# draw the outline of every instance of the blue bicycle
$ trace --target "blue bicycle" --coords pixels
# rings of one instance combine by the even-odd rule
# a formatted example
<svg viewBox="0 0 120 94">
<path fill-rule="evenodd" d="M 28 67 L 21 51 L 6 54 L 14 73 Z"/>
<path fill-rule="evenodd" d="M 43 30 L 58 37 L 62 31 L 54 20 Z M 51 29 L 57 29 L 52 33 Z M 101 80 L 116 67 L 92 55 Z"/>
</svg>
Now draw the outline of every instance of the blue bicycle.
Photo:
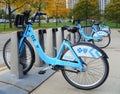
<svg viewBox="0 0 120 94">
<path fill-rule="evenodd" d="M 94 24 L 95 25 L 97 30 L 100 31 L 105 31 L 110 34 L 111 34 L 111 30 L 110 27 L 104 24 L 102 24 L 98 21 L 92 20 L 92 24 Z"/>
<path fill-rule="evenodd" d="M 110 44 L 111 40 L 110 34 L 106 31 L 102 30 L 98 31 L 94 23 L 93 25 L 92 23 L 91 27 L 90 25 L 91 31 L 89 29 L 90 34 L 87 34 L 85 33 L 83 28 L 80 23 L 82 20 L 75 20 L 77 21 L 77 25 L 72 27 L 75 29 L 73 30 L 69 30 L 72 28 L 68 26 L 65 26 L 65 27 L 68 31 L 73 33 L 76 34 L 75 38 L 74 39 L 74 43 L 77 43 L 82 41 L 87 42 L 91 42 L 91 43 L 96 45 L 101 48 L 105 48 L 106 47 Z M 68 35 L 68 40 L 70 40 L 70 36 L 71 37 L 69 33 Z"/>
<path fill-rule="evenodd" d="M 109 65 L 107 59 L 108 57 L 105 52 L 98 47 L 92 44 L 88 43 L 81 43 L 73 45 L 67 40 L 66 39 L 64 40 L 63 41 L 57 54 L 56 57 L 50 57 L 46 55 L 41 47 L 32 27 L 32 26 L 31 22 L 28 22 L 27 20 L 25 28 L 20 39 L 18 48 L 19 50 L 19 54 L 20 64 L 24 66 L 23 68 L 24 68 L 23 72 L 26 73 L 31 69 L 33 65 L 35 60 L 35 56 L 33 48 L 28 40 L 28 36 L 31 39 L 34 45 L 36 51 L 42 60 L 46 63 L 50 65 L 49 67 L 44 69 L 39 72 L 41 73 L 45 73 L 46 70 L 50 68 L 51 68 L 54 70 L 61 70 L 63 76 L 69 84 L 77 88 L 85 90 L 88 90 L 96 88 L 103 84 L 106 79 L 107 79 L 109 71 Z M 9 63 L 10 54 L 8 47 L 9 49 L 11 42 L 10 38 L 6 43 L 3 49 L 3 57 L 7 66 L 9 65 L 8 69 L 9 67 L 10 69 L 10 61 Z M 38 10 L 37 15 L 42 15 L 42 12 L 41 14 Z M 17 19 L 21 18 L 23 17 L 19 15 Z M 16 26 L 20 26 L 18 21 L 18 24 L 17 22 Z M 22 54 L 26 52 L 25 56 Z"/>
</svg>

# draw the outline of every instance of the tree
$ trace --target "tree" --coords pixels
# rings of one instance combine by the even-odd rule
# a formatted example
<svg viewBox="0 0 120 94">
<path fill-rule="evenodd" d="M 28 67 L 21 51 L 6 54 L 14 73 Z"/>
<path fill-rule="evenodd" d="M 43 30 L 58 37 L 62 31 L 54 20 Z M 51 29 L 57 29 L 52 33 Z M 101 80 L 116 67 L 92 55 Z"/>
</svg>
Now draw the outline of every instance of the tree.
<svg viewBox="0 0 120 94">
<path fill-rule="evenodd" d="M 5 5 L 8 11 L 9 22 L 9 24 L 10 22 L 9 27 L 12 28 L 12 22 L 11 18 L 13 13 L 16 12 L 22 12 L 26 10 L 27 9 L 31 9 L 33 11 L 45 11 L 48 15 L 49 16 L 61 17 L 62 15 L 62 17 L 68 15 L 69 11 L 69 10 L 65 8 L 65 0 L 4 0 L 0 0 L 0 7 L 5 7 Z M 59 3 L 57 2 L 59 1 Z"/>
<path fill-rule="evenodd" d="M 23 6 L 25 6 L 28 2 L 30 0 L 0 0 L 0 4 L 4 6 L 5 8 L 5 5 L 8 11 L 9 23 L 9 27 L 12 28 L 12 14 L 17 10 L 21 8 L 23 8 Z"/>
<path fill-rule="evenodd" d="M 117 2 L 113 1 L 115 2 L 111 2 L 106 6 L 105 11 L 105 15 L 106 19 L 110 20 L 116 23 L 116 25 L 117 27 L 120 22 L 120 0 L 115 1 Z M 119 2 L 118 3 L 118 1 L 119 1 Z"/>
<path fill-rule="evenodd" d="M 45 10 L 48 16 L 53 17 L 51 16 L 60 17 L 65 17 L 69 15 L 70 10 L 66 8 L 66 2 L 65 4 L 66 0 L 47 0 L 46 5 L 46 6 Z"/>
<path fill-rule="evenodd" d="M 52 1 L 48 0 L 46 3 L 46 7 L 45 10 L 48 16 L 51 17 L 56 17 L 56 26 L 57 24 L 57 19 L 61 17 L 63 17 L 64 18 L 69 16 L 70 11 L 71 10 L 66 8 L 66 2 L 65 4 L 66 0 L 50 0 Z"/>
<path fill-rule="evenodd" d="M 35 9 L 36 11 L 36 9 L 40 11 L 42 11 L 46 13 L 48 17 L 54 17 L 52 16 L 56 17 L 56 21 L 57 19 L 57 18 L 61 17 L 65 17 L 69 15 L 69 9 L 66 9 L 66 7 L 65 0 L 31 0 L 30 6 L 31 6 L 33 10 Z"/>
<path fill-rule="evenodd" d="M 29 3 L 31 7 L 33 12 L 38 11 L 44 11 L 45 5 L 47 0 L 30 0 L 30 3 Z M 38 20 L 39 18 L 39 27 L 40 25 L 40 19 L 41 21 L 40 14 Z"/>
<path fill-rule="evenodd" d="M 4 15 L 3 14 L 7 15 L 6 14 L 4 11 L 5 10 L 0 10 L 0 18 L 3 18 Z"/>
<path fill-rule="evenodd" d="M 75 4 L 72 11 L 72 15 L 73 15 L 75 19 L 82 19 L 80 18 L 85 19 L 89 19 L 87 18 L 91 19 L 90 18 L 94 19 L 92 18 L 97 19 L 99 19 L 100 15 L 98 3 L 98 0 L 79 0 L 78 3 Z"/>
</svg>

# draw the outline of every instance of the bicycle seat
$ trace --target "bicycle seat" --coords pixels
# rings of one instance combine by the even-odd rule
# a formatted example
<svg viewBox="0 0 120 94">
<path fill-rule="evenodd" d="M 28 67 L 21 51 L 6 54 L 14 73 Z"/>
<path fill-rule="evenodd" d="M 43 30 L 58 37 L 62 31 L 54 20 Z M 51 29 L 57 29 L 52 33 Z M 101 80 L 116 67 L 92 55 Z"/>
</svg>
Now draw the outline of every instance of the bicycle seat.
<svg viewBox="0 0 120 94">
<path fill-rule="evenodd" d="M 79 27 L 73 26 L 70 27 L 69 26 L 67 30 L 72 33 L 73 33 L 77 32 L 78 28 Z"/>
<path fill-rule="evenodd" d="M 67 29 L 65 30 L 69 30 L 67 31 L 73 33 L 77 32 L 78 28 L 77 26 L 67 26 L 63 28 Z"/>
</svg>

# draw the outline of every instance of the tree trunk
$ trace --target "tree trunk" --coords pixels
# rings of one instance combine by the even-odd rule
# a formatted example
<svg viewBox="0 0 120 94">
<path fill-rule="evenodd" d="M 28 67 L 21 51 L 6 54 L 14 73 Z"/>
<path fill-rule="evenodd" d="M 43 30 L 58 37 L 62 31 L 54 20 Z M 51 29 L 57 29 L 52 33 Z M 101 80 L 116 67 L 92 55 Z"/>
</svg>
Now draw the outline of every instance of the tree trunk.
<svg viewBox="0 0 120 94">
<path fill-rule="evenodd" d="M 11 7 L 9 3 L 8 6 L 8 14 L 9 18 L 8 16 L 9 20 L 9 27 L 12 28 L 12 22 L 11 17 L 12 13 L 11 12 Z"/>
<path fill-rule="evenodd" d="M 39 28 L 41 25 L 41 19 L 39 14 Z"/>
<path fill-rule="evenodd" d="M 41 24 L 41 19 L 40 15 L 38 16 L 39 22 L 38 26 L 39 25 L 40 28 Z M 41 11 L 41 2 L 39 5 L 38 11 Z"/>
</svg>

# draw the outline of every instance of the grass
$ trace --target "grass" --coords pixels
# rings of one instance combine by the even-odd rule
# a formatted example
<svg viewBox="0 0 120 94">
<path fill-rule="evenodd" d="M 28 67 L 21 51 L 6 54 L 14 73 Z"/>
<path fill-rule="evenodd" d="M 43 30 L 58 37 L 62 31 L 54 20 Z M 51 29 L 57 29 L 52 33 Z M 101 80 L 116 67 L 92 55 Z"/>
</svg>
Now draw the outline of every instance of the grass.
<svg viewBox="0 0 120 94">
<path fill-rule="evenodd" d="M 54 28 L 61 27 L 65 25 L 72 25 L 72 23 L 71 22 L 61 23 L 57 23 L 57 25 L 56 25 L 55 21 L 54 23 L 41 23 L 40 27 L 39 28 L 38 23 L 34 23 L 33 26 L 34 29 L 45 28 Z M 0 32 L 11 32 L 15 31 L 20 30 L 20 27 L 19 29 L 14 27 L 13 25 L 13 28 L 9 28 L 9 24 L 8 23 L 4 24 L 5 23 L 0 23 Z M 108 21 L 110 22 L 106 22 L 106 25 L 110 26 L 112 28 L 116 28 L 116 24 L 112 22 Z M 85 23 L 80 23 L 83 25 L 85 25 Z M 120 28 L 120 26 L 119 24 L 117 28 Z M 23 29 L 21 29 L 21 30 L 22 30 Z M 119 31 L 120 33 L 120 30 Z"/>
<path fill-rule="evenodd" d="M 38 23 L 34 23 L 33 26 L 34 29 L 45 28 L 54 28 L 61 27 L 65 25 L 71 25 L 73 24 L 69 22 L 63 23 L 57 23 L 57 25 L 56 25 L 55 21 L 54 23 L 42 23 L 41 22 L 40 27 L 39 27 Z M 23 30 L 19 28 L 15 28 L 13 25 L 13 28 L 9 28 L 9 24 L 7 22 L 6 24 L 2 23 L 0 25 L 0 32 L 14 32 L 12 31 Z"/>
<path fill-rule="evenodd" d="M 0 25 L 0 32 L 12 32 L 18 30 L 18 29 L 14 27 L 15 28 L 9 28 L 9 24 L 7 22 L 6 24 L 2 23 Z"/>
<path fill-rule="evenodd" d="M 107 24 L 106 25 L 110 26 L 112 28 L 120 28 L 120 24 L 117 25 L 117 24 L 109 21 L 105 23 Z"/>
</svg>

